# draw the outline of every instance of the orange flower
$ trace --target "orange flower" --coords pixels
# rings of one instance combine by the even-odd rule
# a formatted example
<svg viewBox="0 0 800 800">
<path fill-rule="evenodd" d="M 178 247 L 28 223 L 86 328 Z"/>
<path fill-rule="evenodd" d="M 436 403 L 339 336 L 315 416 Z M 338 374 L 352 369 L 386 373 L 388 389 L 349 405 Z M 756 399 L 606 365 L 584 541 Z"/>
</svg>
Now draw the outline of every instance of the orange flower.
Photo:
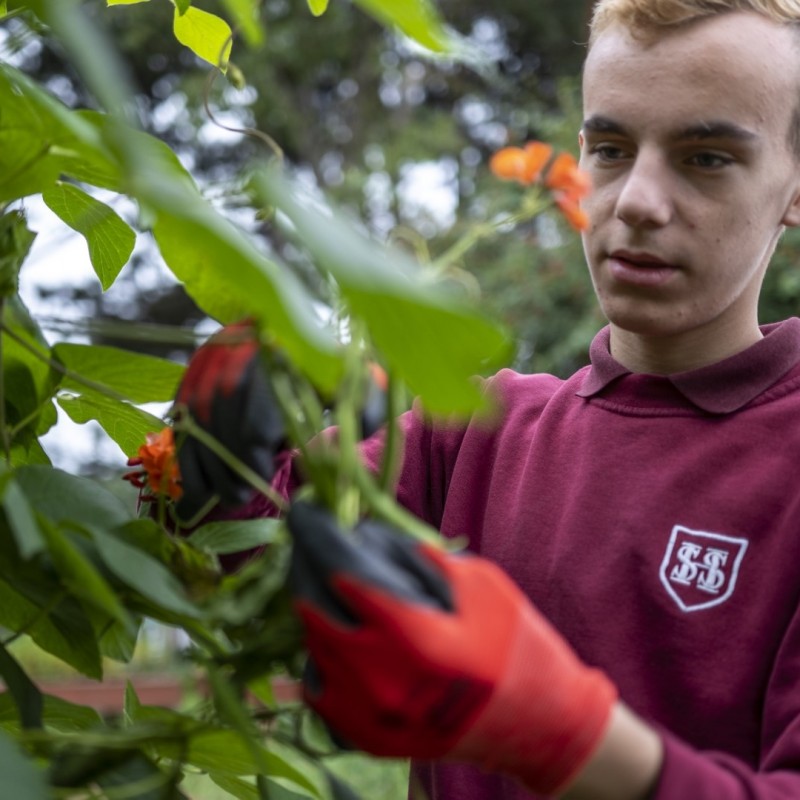
<svg viewBox="0 0 800 800">
<path fill-rule="evenodd" d="M 588 214 L 580 208 L 580 200 L 591 192 L 591 181 L 588 174 L 579 169 L 576 159 L 570 153 L 560 153 L 553 161 L 548 170 L 544 179 L 544 184 L 551 192 L 554 201 L 572 227 L 580 231 L 587 229 L 589 225 Z M 505 180 L 515 180 L 524 185 L 530 185 L 539 179 L 553 152 L 552 146 L 542 142 L 535 141 L 526 144 L 524 148 L 516 147 L 504 148 L 495 153 L 490 161 L 490 169 L 495 176 Z"/>
<path fill-rule="evenodd" d="M 587 196 L 591 190 L 591 181 L 588 174 L 579 169 L 576 159 L 570 153 L 561 153 L 556 158 L 548 171 L 545 180 L 545 185 L 555 192 L 562 192 L 576 200 Z"/>
<path fill-rule="evenodd" d="M 580 231 L 588 229 L 590 222 L 588 215 L 584 210 L 580 208 L 578 201 L 563 193 L 555 193 L 554 198 L 555 202 L 569 223 L 575 230 Z"/>
<path fill-rule="evenodd" d="M 389 383 L 388 375 L 381 365 L 373 361 L 368 361 L 368 368 L 372 382 L 383 392 L 388 391 Z"/>
<path fill-rule="evenodd" d="M 140 470 L 128 473 L 122 477 L 140 489 L 150 488 L 154 495 L 166 494 L 173 500 L 179 499 L 182 494 L 178 464 L 175 451 L 173 428 L 167 427 L 158 433 L 147 433 L 146 443 L 139 448 L 137 457 L 128 460 L 128 466 L 141 466 Z M 151 500 L 155 498 L 142 496 L 142 499 Z"/>
<path fill-rule="evenodd" d="M 503 148 L 494 154 L 490 161 L 490 169 L 496 177 L 506 180 L 515 180 L 524 185 L 530 185 L 536 181 L 552 155 L 553 149 L 551 145 L 541 142 L 535 141 L 526 144 L 524 148 L 514 147 Z"/>
<path fill-rule="evenodd" d="M 591 181 L 588 174 L 580 170 L 574 157 L 568 153 L 561 153 L 553 162 L 545 178 L 545 185 L 551 189 L 556 204 L 565 216 L 570 225 L 578 231 L 586 230 L 589 226 L 589 218 L 586 212 L 581 209 L 579 204 L 581 199 L 587 196 L 591 190 Z"/>
</svg>

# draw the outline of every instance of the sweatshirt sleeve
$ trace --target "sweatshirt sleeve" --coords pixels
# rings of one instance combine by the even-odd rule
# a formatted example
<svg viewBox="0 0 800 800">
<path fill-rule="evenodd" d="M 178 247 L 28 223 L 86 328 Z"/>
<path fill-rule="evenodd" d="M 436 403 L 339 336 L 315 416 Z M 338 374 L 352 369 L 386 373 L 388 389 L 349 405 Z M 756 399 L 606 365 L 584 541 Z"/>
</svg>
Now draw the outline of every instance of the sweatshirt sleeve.
<svg viewBox="0 0 800 800">
<path fill-rule="evenodd" d="M 434 424 L 427 420 L 419 405 L 415 404 L 414 408 L 398 418 L 402 454 L 396 490 L 397 502 L 413 514 L 439 530 L 441 525 L 453 472 L 461 445 L 468 429 L 465 423 L 438 421 Z M 376 473 L 381 470 L 384 447 L 384 433 L 381 431 L 361 444 L 362 454 L 367 468 Z"/>
<path fill-rule="evenodd" d="M 800 795 L 800 771 L 787 769 L 770 771 L 756 771 L 742 761 L 722 753 L 697 751 L 670 734 L 663 734 L 664 762 L 659 782 L 652 800 L 763 800 L 796 800 Z"/>
</svg>

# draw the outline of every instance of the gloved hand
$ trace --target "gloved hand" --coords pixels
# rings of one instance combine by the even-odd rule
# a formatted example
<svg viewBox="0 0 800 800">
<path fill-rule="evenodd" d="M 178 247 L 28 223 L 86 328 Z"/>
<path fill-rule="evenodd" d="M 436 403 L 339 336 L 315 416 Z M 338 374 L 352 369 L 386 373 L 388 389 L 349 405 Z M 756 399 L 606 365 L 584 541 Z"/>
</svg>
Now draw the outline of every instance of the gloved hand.
<svg viewBox="0 0 800 800">
<path fill-rule="evenodd" d="M 381 756 L 464 761 L 517 777 L 529 790 L 549 795 L 567 786 L 593 754 L 605 731 L 618 693 L 605 675 L 582 664 L 560 634 L 544 619 L 500 568 L 477 556 L 447 554 L 431 546 L 415 544 L 379 521 L 363 521 L 352 534 L 343 534 L 329 513 L 309 504 L 295 503 L 287 516 L 294 543 L 290 581 L 305 626 L 314 679 L 305 685 L 306 700 L 341 737 L 361 749 Z"/>
<path fill-rule="evenodd" d="M 191 359 L 177 394 L 176 403 L 184 405 L 194 420 L 233 454 L 267 481 L 274 475 L 274 457 L 287 446 L 286 432 L 281 413 L 266 374 L 255 329 L 247 322 L 225 327 L 201 346 Z M 175 508 L 180 518 L 192 518 L 214 494 L 219 495 L 224 506 L 240 505 L 250 498 L 251 488 L 209 449 L 192 437 L 185 437 L 177 452 L 183 493 Z M 386 375 L 377 365 L 371 365 L 367 390 L 360 418 L 362 438 L 370 436 L 384 424 L 386 413 Z"/>
<path fill-rule="evenodd" d="M 249 323 L 242 323 L 223 328 L 198 349 L 191 359 L 177 393 L 176 403 L 185 406 L 192 418 L 235 456 L 266 480 L 270 480 L 274 474 L 274 456 L 286 446 L 285 426 L 263 366 L 257 333 Z M 224 506 L 234 506 L 247 502 L 252 491 L 246 483 L 207 447 L 191 436 L 185 436 L 177 452 L 183 493 L 175 508 L 180 518 L 188 519 L 195 515 L 214 494 L 219 495 Z"/>
</svg>

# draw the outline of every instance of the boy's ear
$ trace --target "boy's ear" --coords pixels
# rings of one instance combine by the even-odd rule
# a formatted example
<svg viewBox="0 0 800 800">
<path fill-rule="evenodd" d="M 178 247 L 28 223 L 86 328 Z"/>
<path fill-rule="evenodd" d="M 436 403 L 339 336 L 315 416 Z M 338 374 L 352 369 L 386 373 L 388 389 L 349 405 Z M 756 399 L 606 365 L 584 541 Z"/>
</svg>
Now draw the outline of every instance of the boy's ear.
<svg viewBox="0 0 800 800">
<path fill-rule="evenodd" d="M 786 211 L 781 221 L 784 226 L 791 227 L 800 227 L 800 176 L 798 176 L 797 182 L 791 202 Z"/>
</svg>

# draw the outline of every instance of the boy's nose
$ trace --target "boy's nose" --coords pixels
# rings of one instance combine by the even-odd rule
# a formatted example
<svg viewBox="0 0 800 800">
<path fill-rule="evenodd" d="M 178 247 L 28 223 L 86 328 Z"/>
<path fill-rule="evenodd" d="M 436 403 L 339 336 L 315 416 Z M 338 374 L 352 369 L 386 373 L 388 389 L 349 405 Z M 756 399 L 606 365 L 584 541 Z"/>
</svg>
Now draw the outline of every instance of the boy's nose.
<svg viewBox="0 0 800 800">
<path fill-rule="evenodd" d="M 669 193 L 669 178 L 657 155 L 639 152 L 624 181 L 616 205 L 616 216 L 631 227 L 662 227 L 670 221 L 672 214 L 672 205 Z"/>
</svg>

